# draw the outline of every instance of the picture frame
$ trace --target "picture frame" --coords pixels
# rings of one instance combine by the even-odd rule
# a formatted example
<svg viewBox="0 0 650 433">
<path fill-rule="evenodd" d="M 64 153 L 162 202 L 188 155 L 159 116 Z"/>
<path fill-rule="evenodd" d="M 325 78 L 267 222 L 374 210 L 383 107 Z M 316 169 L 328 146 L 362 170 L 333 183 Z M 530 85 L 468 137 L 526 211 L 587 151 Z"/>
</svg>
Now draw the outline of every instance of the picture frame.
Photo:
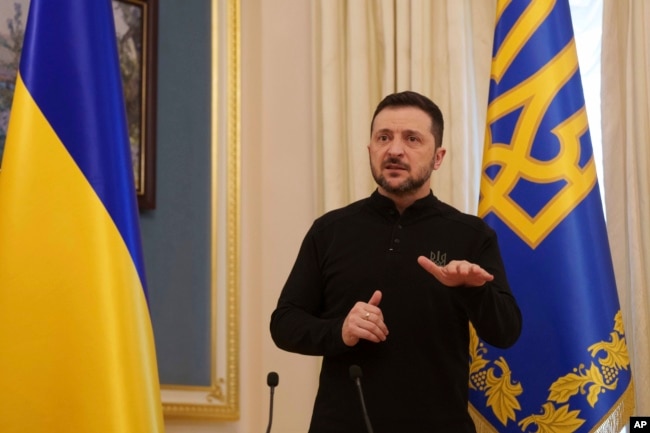
<svg viewBox="0 0 650 433">
<path fill-rule="evenodd" d="M 143 210 L 154 209 L 156 198 L 156 117 L 157 59 L 157 30 L 158 0 L 112 0 L 124 92 L 135 185 L 139 208 Z M 30 0 L 0 0 L 0 160 L 3 154 L 14 88 L 28 13 Z"/>
<path fill-rule="evenodd" d="M 178 225 L 160 215 L 153 220 L 143 215 L 144 232 L 156 232 L 155 237 L 142 239 L 155 269 L 165 269 L 149 278 L 159 292 L 150 303 L 158 358 L 164 419 L 233 421 L 240 419 L 240 316 L 240 208 L 241 204 L 240 177 L 241 130 L 240 111 L 240 0 L 209 0 L 205 2 L 178 3 L 169 6 L 164 17 L 165 41 L 174 39 L 170 50 L 192 45 L 195 52 L 179 56 L 186 62 L 183 66 L 171 68 L 176 57 L 170 54 L 161 60 L 161 84 L 176 81 L 186 76 L 188 69 L 197 71 L 192 83 L 184 87 L 182 100 L 174 100 L 174 106 L 160 104 L 160 162 L 167 170 L 182 173 L 192 170 L 192 177 L 180 187 L 169 179 L 161 179 L 160 189 L 194 212 L 184 223 L 199 230 L 201 243 L 193 246 L 206 252 L 199 260 L 192 255 L 179 257 L 163 247 L 188 237 L 186 231 L 174 230 Z M 192 151 L 170 158 L 170 150 L 175 153 L 180 143 L 192 144 Z M 177 91 L 166 84 L 160 95 L 164 101 Z M 160 203 L 160 210 L 163 215 L 169 203 Z M 196 25 L 192 32 L 185 31 L 189 22 Z M 192 125 L 192 131 L 182 132 L 183 125 Z M 187 264 L 194 272 L 182 273 Z M 164 263 L 175 263 L 173 269 L 166 268 Z M 168 283 L 177 279 L 181 285 Z M 171 371 L 175 378 L 164 373 Z"/>
<path fill-rule="evenodd" d="M 155 209 L 156 201 L 156 135 L 157 71 L 158 19 L 158 0 L 112 0 L 124 92 L 135 185 L 139 208 L 143 210 Z"/>
</svg>

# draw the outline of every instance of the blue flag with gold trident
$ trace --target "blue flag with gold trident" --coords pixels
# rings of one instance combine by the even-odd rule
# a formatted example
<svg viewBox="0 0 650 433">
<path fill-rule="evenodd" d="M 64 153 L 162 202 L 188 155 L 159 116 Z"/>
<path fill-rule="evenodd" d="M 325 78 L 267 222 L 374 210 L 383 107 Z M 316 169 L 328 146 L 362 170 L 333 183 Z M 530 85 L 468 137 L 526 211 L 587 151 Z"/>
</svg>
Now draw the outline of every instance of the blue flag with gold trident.
<svg viewBox="0 0 650 433">
<path fill-rule="evenodd" d="M 479 205 L 479 216 L 497 231 L 510 284 L 521 308 L 523 319 L 523 330 L 519 341 L 509 350 L 497 350 L 472 335 L 470 351 L 470 401 L 478 431 L 558 433 L 581 432 L 620 432 L 633 410 L 633 390 L 630 365 L 592 150 L 568 0 L 546 1 L 498 0 Z"/>
</svg>

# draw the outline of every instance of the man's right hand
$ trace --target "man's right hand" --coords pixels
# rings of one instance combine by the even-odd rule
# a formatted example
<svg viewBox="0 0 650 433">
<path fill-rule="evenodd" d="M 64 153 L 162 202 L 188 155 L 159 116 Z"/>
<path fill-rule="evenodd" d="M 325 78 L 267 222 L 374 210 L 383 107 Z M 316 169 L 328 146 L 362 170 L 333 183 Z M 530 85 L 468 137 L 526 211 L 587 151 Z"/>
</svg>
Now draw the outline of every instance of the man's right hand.
<svg viewBox="0 0 650 433">
<path fill-rule="evenodd" d="M 378 306 L 382 298 L 382 291 L 376 290 L 368 302 L 357 302 L 348 314 L 344 321 L 342 329 L 342 337 L 345 344 L 350 347 L 356 345 L 360 339 L 363 339 L 378 343 L 386 340 L 388 334 L 388 330 L 384 322 L 383 314 L 381 310 Z"/>
</svg>

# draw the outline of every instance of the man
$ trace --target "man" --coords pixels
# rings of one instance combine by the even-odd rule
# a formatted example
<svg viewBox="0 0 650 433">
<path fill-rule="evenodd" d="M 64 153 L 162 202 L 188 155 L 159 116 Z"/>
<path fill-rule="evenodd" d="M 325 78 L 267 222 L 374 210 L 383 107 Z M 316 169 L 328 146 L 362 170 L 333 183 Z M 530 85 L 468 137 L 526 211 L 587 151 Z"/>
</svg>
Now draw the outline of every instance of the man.
<svg viewBox="0 0 650 433">
<path fill-rule="evenodd" d="M 359 433 L 366 430 L 356 387 L 349 375 L 350 365 L 359 365 L 363 372 L 363 388 L 368 415 L 376 433 L 475 432 L 474 426 L 468 412 L 469 356 L 469 322 L 473 325 L 480 337 L 496 347 L 505 348 L 515 343 L 521 331 L 521 314 L 507 282 L 495 234 L 480 218 L 462 213 L 438 200 L 430 190 L 430 176 L 441 164 L 446 151 L 442 146 L 443 118 L 439 108 L 429 99 L 417 93 L 408 91 L 389 95 L 376 108 L 371 124 L 371 140 L 368 146 L 371 170 L 379 188 L 369 197 L 328 213 L 316 220 L 306 236 L 271 319 L 271 335 L 278 347 L 295 353 L 324 356 L 309 433 Z"/>
</svg>

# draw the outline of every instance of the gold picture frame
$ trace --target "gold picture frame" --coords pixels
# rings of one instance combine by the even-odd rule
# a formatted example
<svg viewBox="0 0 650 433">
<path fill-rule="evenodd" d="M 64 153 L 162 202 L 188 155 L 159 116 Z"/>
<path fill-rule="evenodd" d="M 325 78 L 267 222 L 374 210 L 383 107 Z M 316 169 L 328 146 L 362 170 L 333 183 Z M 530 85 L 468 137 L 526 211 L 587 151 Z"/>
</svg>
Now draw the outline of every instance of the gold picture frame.
<svg viewBox="0 0 650 433">
<path fill-rule="evenodd" d="M 185 418 L 225 420 L 239 420 L 239 303 L 240 187 L 240 41 L 239 27 L 240 17 L 239 0 L 211 0 L 211 131 L 211 163 L 210 208 L 211 216 L 210 239 L 211 298 L 210 313 L 210 349 L 211 357 L 210 386 L 204 386 L 160 383 L 164 417 L 169 418 Z"/>
</svg>

